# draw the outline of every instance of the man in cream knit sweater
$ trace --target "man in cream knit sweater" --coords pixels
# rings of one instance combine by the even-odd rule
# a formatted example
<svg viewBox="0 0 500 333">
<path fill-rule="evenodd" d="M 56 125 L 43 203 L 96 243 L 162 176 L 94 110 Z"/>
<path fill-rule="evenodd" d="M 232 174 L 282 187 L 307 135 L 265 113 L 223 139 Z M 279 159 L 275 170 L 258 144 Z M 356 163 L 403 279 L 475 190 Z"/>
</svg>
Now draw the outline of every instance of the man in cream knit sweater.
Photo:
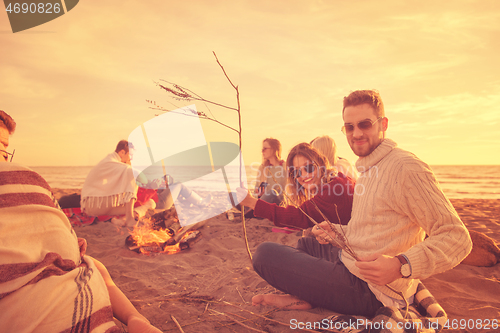
<svg viewBox="0 0 500 333">
<path fill-rule="evenodd" d="M 377 91 L 363 90 L 353 92 L 344 99 L 343 117 L 344 121 L 343 131 L 353 152 L 359 157 L 356 166 L 360 174 L 356 185 L 351 218 L 348 225 L 344 230 L 350 246 L 358 257 L 358 261 L 343 251 L 340 259 L 349 272 L 367 283 L 374 296 L 385 305 L 399 306 L 404 304 L 398 294 L 402 293 L 410 302 L 415 292 L 419 280 L 452 268 L 461 262 L 471 250 L 472 245 L 468 232 L 449 200 L 445 197 L 430 167 L 410 152 L 400 149 L 393 140 L 385 138 L 385 133 L 388 127 L 388 120 L 385 116 L 383 103 Z M 320 242 L 324 242 L 321 230 L 313 230 Z"/>
<path fill-rule="evenodd" d="M 355 187 L 351 218 L 347 226 L 343 226 L 347 241 L 356 258 L 326 242 L 326 233 L 315 226 L 312 231 L 316 238 L 301 238 L 297 249 L 272 246 L 257 252 L 254 258 L 254 268 L 267 282 L 290 295 L 258 295 L 254 297 L 253 304 L 270 304 L 282 307 L 307 309 L 312 306 L 320 306 L 339 313 L 372 316 L 382 306 L 404 307 L 403 295 L 408 302 L 412 302 L 419 280 L 452 268 L 461 262 L 471 250 L 472 245 L 469 234 L 449 200 L 445 197 L 430 167 L 411 153 L 397 147 L 396 142 L 384 137 L 389 123 L 378 91 L 353 91 L 344 99 L 343 118 L 345 124 L 342 128 L 353 151 L 359 157 L 356 166 L 360 174 Z M 320 226 L 335 236 L 325 221 Z M 297 268 L 296 261 L 304 270 Z"/>
</svg>

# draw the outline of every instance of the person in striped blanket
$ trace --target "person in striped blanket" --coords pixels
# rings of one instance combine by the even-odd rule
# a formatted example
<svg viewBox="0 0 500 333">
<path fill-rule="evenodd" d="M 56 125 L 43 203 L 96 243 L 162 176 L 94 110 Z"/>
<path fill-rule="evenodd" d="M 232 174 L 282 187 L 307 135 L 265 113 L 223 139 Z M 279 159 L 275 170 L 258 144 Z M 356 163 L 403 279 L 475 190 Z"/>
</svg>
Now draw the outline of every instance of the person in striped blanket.
<svg viewBox="0 0 500 333">
<path fill-rule="evenodd" d="M 13 155 L 7 151 L 10 136 L 14 131 L 17 123 L 6 113 L 0 110 L 0 331 L 5 332 L 80 332 L 105 333 L 123 332 L 114 322 L 114 317 L 128 326 L 128 332 L 152 333 L 161 331 L 151 325 L 147 319 L 138 312 L 127 298 L 114 283 L 103 264 L 89 256 L 85 255 L 87 241 L 77 237 L 70 223 L 52 195 L 51 188 L 41 176 L 28 168 L 15 163 L 10 163 Z"/>
</svg>

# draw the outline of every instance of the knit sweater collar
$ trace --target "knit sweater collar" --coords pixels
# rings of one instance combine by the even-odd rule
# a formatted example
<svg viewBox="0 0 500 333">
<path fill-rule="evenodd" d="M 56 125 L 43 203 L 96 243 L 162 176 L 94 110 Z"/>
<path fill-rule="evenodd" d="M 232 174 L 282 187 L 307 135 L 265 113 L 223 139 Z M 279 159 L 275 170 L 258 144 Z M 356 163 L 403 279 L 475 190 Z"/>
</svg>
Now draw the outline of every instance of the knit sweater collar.
<svg viewBox="0 0 500 333">
<path fill-rule="evenodd" d="M 372 153 L 367 156 L 361 157 L 357 160 L 356 165 L 357 170 L 362 173 L 368 170 L 379 162 L 393 150 L 397 146 L 396 142 L 390 139 L 384 139 L 379 145 Z"/>
</svg>

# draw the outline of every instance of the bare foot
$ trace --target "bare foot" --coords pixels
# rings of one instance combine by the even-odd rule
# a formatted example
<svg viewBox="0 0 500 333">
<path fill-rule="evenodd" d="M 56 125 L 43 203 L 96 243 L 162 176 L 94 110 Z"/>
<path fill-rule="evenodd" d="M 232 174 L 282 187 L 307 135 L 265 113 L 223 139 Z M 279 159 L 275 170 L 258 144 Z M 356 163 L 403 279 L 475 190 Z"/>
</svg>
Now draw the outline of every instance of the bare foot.
<svg viewBox="0 0 500 333">
<path fill-rule="evenodd" d="M 309 303 L 291 295 L 261 294 L 252 297 L 252 303 L 255 307 L 255 305 L 272 305 L 281 308 L 303 310 L 307 310 L 313 308 Z"/>
</svg>

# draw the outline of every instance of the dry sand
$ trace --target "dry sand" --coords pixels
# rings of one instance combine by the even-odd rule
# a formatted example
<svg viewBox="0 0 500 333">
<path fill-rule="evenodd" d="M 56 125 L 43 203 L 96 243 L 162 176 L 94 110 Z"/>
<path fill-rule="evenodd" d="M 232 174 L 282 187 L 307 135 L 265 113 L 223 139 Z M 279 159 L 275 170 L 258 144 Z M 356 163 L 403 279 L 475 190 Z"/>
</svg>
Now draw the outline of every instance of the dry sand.
<svg viewBox="0 0 500 333">
<path fill-rule="evenodd" d="M 318 321 L 334 313 L 320 308 L 307 311 L 289 310 L 277 310 L 269 306 L 251 306 L 251 298 L 258 293 L 276 292 L 274 288 L 270 286 L 253 271 L 243 240 L 240 218 L 230 221 L 223 214 L 208 220 L 201 230 L 202 237 L 189 249 L 173 255 L 144 256 L 127 249 L 124 243 L 129 231 L 125 228 L 117 228 L 112 223 L 101 222 L 88 226 L 74 228 L 78 236 L 87 239 L 88 245 L 87 253 L 105 264 L 114 280 L 141 313 L 164 332 L 181 332 L 171 317 L 175 317 L 185 332 L 252 332 L 245 325 L 264 332 L 297 332 L 289 328 L 290 320 L 305 321 Z M 449 271 L 432 276 L 423 282 L 447 312 L 449 319 L 458 323 L 462 319 L 467 320 L 473 329 L 459 330 L 445 330 L 451 332 L 479 332 L 478 323 L 500 318 L 500 263 L 492 267 L 478 267 L 461 264 Z M 468 228 L 485 233 L 500 244 L 500 200 L 459 199 L 452 202 Z M 267 220 L 249 219 L 246 224 L 250 249 L 253 253 L 257 246 L 264 241 L 271 241 L 294 246 L 299 236 L 295 234 L 276 233 L 271 231 L 273 224 Z M 54 189 L 55 197 L 80 191 Z M 259 315 L 266 316 L 271 319 L 262 319 Z"/>
</svg>

